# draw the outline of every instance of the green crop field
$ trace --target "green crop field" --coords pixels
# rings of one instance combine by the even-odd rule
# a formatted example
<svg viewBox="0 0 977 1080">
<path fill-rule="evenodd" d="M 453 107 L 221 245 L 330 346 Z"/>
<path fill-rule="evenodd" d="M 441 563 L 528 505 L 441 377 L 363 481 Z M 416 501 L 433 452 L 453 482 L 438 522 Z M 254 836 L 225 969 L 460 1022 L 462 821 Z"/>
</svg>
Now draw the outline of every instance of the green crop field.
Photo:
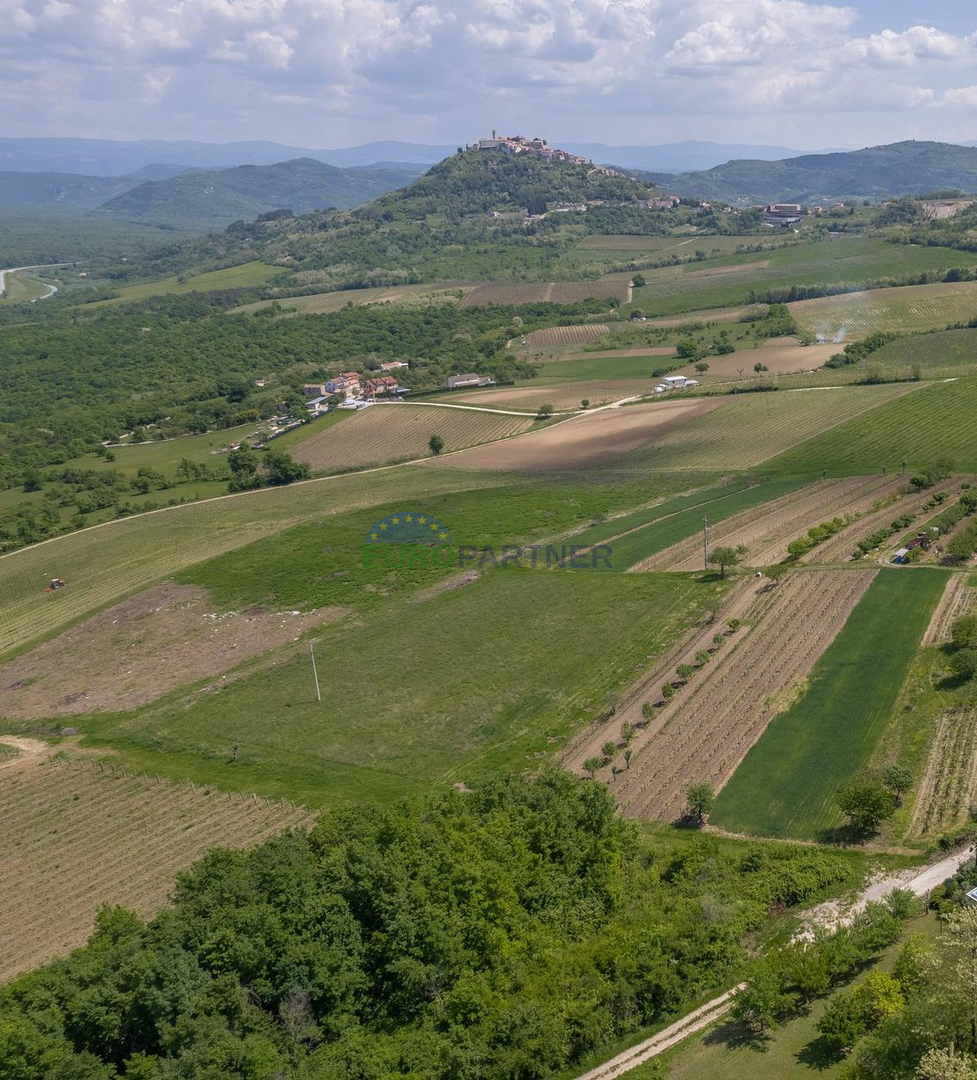
<svg viewBox="0 0 977 1080">
<path fill-rule="evenodd" d="M 928 386 L 883 404 L 864 415 L 816 435 L 764 464 L 767 470 L 778 475 L 806 475 L 823 471 L 835 476 L 852 475 L 875 471 L 900 469 L 904 461 L 909 470 L 927 466 L 941 457 L 949 457 L 958 471 L 977 471 L 977 441 L 975 437 L 975 418 L 977 414 L 977 379 L 967 378 Z M 837 394 L 853 395 L 861 389 L 852 388 L 844 391 L 810 391 L 811 396 L 833 397 Z"/>
<path fill-rule="evenodd" d="M 158 281 L 141 283 L 120 288 L 118 297 L 85 305 L 86 310 L 142 300 L 159 295 L 176 295 L 197 291 L 201 292 L 243 288 L 264 284 L 273 278 L 288 273 L 284 268 L 256 261 L 191 276 L 173 276 Z"/>
<path fill-rule="evenodd" d="M 967 253 L 945 248 L 921 248 L 888 243 L 879 237 L 845 236 L 766 251 L 727 256 L 677 266 L 642 271 L 647 284 L 634 290 L 632 304 L 650 315 L 671 315 L 693 310 L 734 306 L 744 303 L 751 288 L 760 293 L 772 288 L 780 289 L 794 285 L 857 284 L 929 270 L 942 270 L 957 266 L 977 266 L 977 253 Z"/>
<path fill-rule="evenodd" d="M 797 703 L 773 720 L 718 797 L 710 820 L 732 831 L 805 838 L 824 838 L 842 820 L 833 800 L 838 786 L 865 766 L 888 723 L 906 672 L 946 584 L 948 572 L 928 569 L 910 570 L 887 569 L 878 574 L 840 632 L 812 670 L 809 689 Z"/>
<path fill-rule="evenodd" d="M 85 733 L 118 747 L 151 771 L 172 769 L 175 760 L 184 775 L 228 786 L 260 784 L 262 790 L 315 803 L 392 797 L 428 784 L 478 780 L 497 769 L 525 767 L 552 748 L 550 740 L 562 741 L 574 723 L 590 719 L 683 629 L 700 617 L 716 590 L 686 578 L 666 575 L 602 577 L 568 573 L 535 573 L 511 568 L 487 572 L 467 587 L 446 590 L 412 605 L 396 597 L 317 633 L 316 656 L 324 701 L 317 704 L 305 650 L 230 683 L 217 692 L 191 697 L 178 695 L 128 715 L 84 717 Z M 240 746 L 239 762 L 226 763 L 230 745 Z"/>
<path fill-rule="evenodd" d="M 613 463 L 615 468 L 635 467 L 661 469 L 750 469 L 800 442 L 909 391 L 911 384 L 891 384 L 840 390 L 785 391 L 728 397 L 715 410 L 693 418 L 687 423 L 662 433 L 647 445 L 624 455 Z M 813 461 L 808 469 L 799 466 L 791 475 L 815 475 L 822 466 Z M 867 467 L 853 471 L 867 472 Z"/>
<path fill-rule="evenodd" d="M 684 363 L 674 356 L 662 355 L 638 356 L 617 356 L 610 353 L 596 358 L 571 359 L 546 363 L 541 372 L 538 381 L 631 380 L 650 380 L 656 378 L 655 371 L 664 373 Z M 527 381 L 519 385 L 531 386 L 537 380 Z"/>
<path fill-rule="evenodd" d="M 772 481 L 759 484 L 753 487 L 713 500 L 706 504 L 692 506 L 674 513 L 662 520 L 656 521 L 612 542 L 613 554 L 610 560 L 615 571 L 621 572 L 649 557 L 702 531 L 704 514 L 708 515 L 710 524 L 714 525 L 736 514 L 773 500 L 801 486 L 799 482 Z"/>
<path fill-rule="evenodd" d="M 931 329 L 942 329 L 977 316 L 977 282 L 950 282 L 869 291 L 800 301 L 790 304 L 790 310 L 799 326 L 810 333 L 830 338 L 842 332 L 853 337 L 863 337 L 876 330 L 913 333 Z"/>
<path fill-rule="evenodd" d="M 885 373 L 906 374 L 918 366 L 924 379 L 950 378 L 977 373 L 977 329 L 960 329 L 911 336 L 895 340 L 872 353 L 868 359 L 847 369 L 861 374 L 866 367 L 878 367 Z M 832 374 L 842 374 L 838 369 Z M 977 315 L 977 304 L 973 313 Z"/>
</svg>

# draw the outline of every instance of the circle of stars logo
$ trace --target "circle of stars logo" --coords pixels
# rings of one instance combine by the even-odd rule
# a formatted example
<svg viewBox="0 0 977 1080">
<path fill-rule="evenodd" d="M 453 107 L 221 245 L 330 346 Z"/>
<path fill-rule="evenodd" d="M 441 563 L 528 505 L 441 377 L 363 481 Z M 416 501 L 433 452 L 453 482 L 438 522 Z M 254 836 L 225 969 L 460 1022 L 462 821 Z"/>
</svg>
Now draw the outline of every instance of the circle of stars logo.
<svg viewBox="0 0 977 1080">
<path fill-rule="evenodd" d="M 420 511 L 398 511 L 383 518 L 368 529 L 363 544 L 425 544 L 432 545 L 447 544 L 451 542 L 450 532 L 447 526 L 437 518 Z"/>
</svg>

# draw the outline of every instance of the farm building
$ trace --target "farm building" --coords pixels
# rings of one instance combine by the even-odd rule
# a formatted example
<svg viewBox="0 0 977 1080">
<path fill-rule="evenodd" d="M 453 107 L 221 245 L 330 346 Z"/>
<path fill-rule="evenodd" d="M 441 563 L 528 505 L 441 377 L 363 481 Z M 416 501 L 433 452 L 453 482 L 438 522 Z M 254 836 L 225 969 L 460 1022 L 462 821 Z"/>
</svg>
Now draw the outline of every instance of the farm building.
<svg viewBox="0 0 977 1080">
<path fill-rule="evenodd" d="M 405 361 L 399 360 L 380 364 L 380 368 L 381 372 L 388 372 L 400 369 L 409 368 L 409 363 Z"/>
<path fill-rule="evenodd" d="M 394 376 L 386 375 L 374 378 L 367 379 L 363 384 L 363 396 L 369 398 L 374 398 L 379 395 L 392 393 L 397 390 L 399 384 Z"/>
<path fill-rule="evenodd" d="M 445 381 L 445 388 L 451 390 L 466 388 L 471 387 L 476 387 L 482 384 L 482 380 L 479 375 L 472 373 L 450 375 Z"/>
<path fill-rule="evenodd" d="M 304 384 L 302 390 L 303 395 L 306 399 L 320 397 L 327 393 L 327 384 L 320 383 L 312 384 Z"/>
<path fill-rule="evenodd" d="M 681 375 L 667 376 L 662 379 L 662 384 L 668 389 L 679 389 L 698 386 L 698 381 Z"/>
</svg>

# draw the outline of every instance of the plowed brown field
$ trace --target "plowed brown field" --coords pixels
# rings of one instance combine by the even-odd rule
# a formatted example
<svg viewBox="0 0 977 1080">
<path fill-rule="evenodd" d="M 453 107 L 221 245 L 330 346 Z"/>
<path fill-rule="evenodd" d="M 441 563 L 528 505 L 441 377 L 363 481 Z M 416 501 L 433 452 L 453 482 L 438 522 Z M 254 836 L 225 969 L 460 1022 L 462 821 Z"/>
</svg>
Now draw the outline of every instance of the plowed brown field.
<svg viewBox="0 0 977 1080">
<path fill-rule="evenodd" d="M 896 491 L 905 482 L 900 478 L 872 476 L 821 481 L 723 521 L 710 529 L 709 545 L 744 546 L 748 549 L 743 561 L 749 566 L 767 566 L 782 561 L 787 555 L 787 546 L 791 540 L 804 535 L 814 525 L 833 518 L 857 514 L 870 508 L 876 500 Z M 652 556 L 635 567 L 633 571 L 658 569 L 689 571 L 701 569 L 701 537 L 697 535 Z"/>
<path fill-rule="evenodd" d="M 164 783 L 93 768 L 89 761 L 66 765 L 48 762 L 47 749 L 34 742 L 4 738 L 25 748 L 20 757 L 0 759 L 0 815 L 4 823 L 4 855 L 0 863 L 0 982 L 82 945 L 92 931 L 95 914 L 102 903 L 122 905 L 144 917 L 154 915 L 166 902 L 176 875 L 213 846 L 244 848 L 288 827 L 302 827 L 313 823 L 309 811 L 216 791 Z"/>
<path fill-rule="evenodd" d="M 425 461 L 424 465 L 434 467 L 459 467 L 468 469 L 552 471 L 578 469 L 609 460 L 641 445 L 671 429 L 685 424 L 693 417 L 721 406 L 722 400 L 689 399 L 599 411 L 579 416 L 545 429 L 493 444 Z"/>
<path fill-rule="evenodd" d="M 839 631 L 875 576 L 876 570 L 835 570 L 792 574 L 775 587 L 759 587 L 750 578 L 737 598 L 741 606 L 746 599 L 748 625 L 738 631 L 676 695 L 633 740 L 630 768 L 608 777 L 610 789 L 627 815 L 635 818 L 673 820 L 682 815 L 686 789 L 691 783 L 708 782 L 719 791 L 774 716 L 789 704 L 790 698 Z M 617 735 L 624 720 L 641 721 L 641 693 L 601 731 L 593 733 L 592 745 Z M 675 677 L 674 667 L 663 667 L 645 684 L 653 688 Z M 716 629 L 710 627 L 688 646 L 691 653 L 707 645 Z M 661 701 L 661 694 L 653 689 L 645 700 Z M 574 754 L 570 764 L 580 766 L 579 754 Z"/>
</svg>

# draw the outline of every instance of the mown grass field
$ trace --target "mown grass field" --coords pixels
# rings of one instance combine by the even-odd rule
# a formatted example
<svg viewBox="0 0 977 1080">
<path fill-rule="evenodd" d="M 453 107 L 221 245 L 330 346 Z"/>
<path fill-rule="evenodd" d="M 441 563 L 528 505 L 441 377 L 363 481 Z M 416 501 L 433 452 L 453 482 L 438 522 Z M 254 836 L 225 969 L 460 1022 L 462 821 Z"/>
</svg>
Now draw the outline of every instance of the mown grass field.
<svg viewBox="0 0 977 1080">
<path fill-rule="evenodd" d="M 316 472 L 337 472 L 430 456 L 429 440 L 435 433 L 443 439 L 445 453 L 511 436 L 528 430 L 536 423 L 533 416 L 506 415 L 479 410 L 398 403 L 374 405 L 351 414 L 343 424 L 326 426 L 286 445 L 296 460 L 307 464 Z"/>
<path fill-rule="evenodd" d="M 535 573 L 512 568 L 486 572 L 466 587 L 443 590 L 412 604 L 396 597 L 359 610 L 357 617 L 317 632 L 316 658 L 324 701 L 316 702 L 308 654 L 303 650 L 196 697 L 178 694 L 131 714 L 78 718 L 87 735 L 108 741 L 145 768 L 172 771 L 175 762 L 183 774 L 223 786 L 249 787 L 314 803 L 390 798 L 429 784 L 476 781 L 501 769 L 520 769 L 544 758 L 571 728 L 601 712 L 610 696 L 621 691 L 652 658 L 701 615 L 717 588 L 685 577 Z M 230 746 L 240 747 L 238 762 L 228 762 Z M 323 571 L 337 564 L 322 558 Z"/>
<path fill-rule="evenodd" d="M 0 299 L 0 303 L 7 304 L 21 303 L 44 297 L 49 291 L 47 286 L 30 272 L 26 271 L 15 274 L 8 273 L 4 277 L 4 296 Z"/>
<path fill-rule="evenodd" d="M 977 312 L 977 282 L 953 282 L 893 288 L 799 301 L 788 306 L 801 329 L 830 338 L 842 332 L 851 337 L 863 337 L 877 330 L 911 333 L 932 329 L 942 329 L 974 317 Z"/>
<path fill-rule="evenodd" d="M 720 407 L 662 434 L 651 443 L 618 459 L 614 466 L 662 469 L 751 469 L 764 462 L 764 472 L 770 469 L 767 459 L 823 431 L 829 447 L 832 443 L 831 428 L 910 391 L 910 384 L 885 385 L 837 390 L 748 394 L 727 398 Z M 821 463 L 798 454 L 794 472 L 779 467 L 780 474 L 812 476 L 820 473 Z M 872 471 L 862 458 L 853 452 L 849 464 L 851 474 Z"/>
<path fill-rule="evenodd" d="M 539 376 L 539 381 L 582 381 L 625 380 L 632 381 L 644 379 L 650 381 L 657 378 L 655 371 L 664 373 L 673 369 L 682 362 L 675 357 L 666 355 L 632 356 L 616 356 L 609 353 L 596 358 L 571 359 L 546 363 Z M 536 384 L 534 380 L 520 383 L 528 388 Z"/>
<path fill-rule="evenodd" d="M 253 261 L 220 270 L 208 272 L 187 277 L 173 276 L 154 282 L 146 282 L 123 287 L 119 291 L 118 297 L 85 305 L 86 310 L 142 300 L 159 295 L 177 295 L 197 291 L 202 292 L 244 288 L 263 284 L 275 277 L 289 272 L 283 268 L 257 261 Z"/>
<path fill-rule="evenodd" d="M 890 721 L 892 709 L 933 610 L 946 584 L 948 572 L 926 569 L 904 571 L 891 569 L 879 573 L 837 637 L 814 667 L 806 693 L 793 706 L 772 721 L 718 797 L 710 820 L 732 831 L 823 840 L 842 821 L 834 802 L 837 787 L 865 766 Z"/>
<path fill-rule="evenodd" d="M 764 463 L 767 470 L 778 475 L 806 475 L 822 471 L 838 476 L 878 471 L 885 467 L 892 471 L 900 470 L 904 461 L 909 471 L 932 464 L 940 457 L 949 457 L 957 471 L 974 471 L 977 467 L 977 440 L 975 436 L 975 418 L 977 414 L 977 378 L 962 378 L 956 381 L 926 386 L 887 402 L 856 419 L 850 419 L 805 441 Z M 851 396 L 858 394 L 862 388 L 851 388 L 843 391 L 812 391 L 795 397 L 816 396 L 834 399 L 840 394 Z"/>
</svg>

